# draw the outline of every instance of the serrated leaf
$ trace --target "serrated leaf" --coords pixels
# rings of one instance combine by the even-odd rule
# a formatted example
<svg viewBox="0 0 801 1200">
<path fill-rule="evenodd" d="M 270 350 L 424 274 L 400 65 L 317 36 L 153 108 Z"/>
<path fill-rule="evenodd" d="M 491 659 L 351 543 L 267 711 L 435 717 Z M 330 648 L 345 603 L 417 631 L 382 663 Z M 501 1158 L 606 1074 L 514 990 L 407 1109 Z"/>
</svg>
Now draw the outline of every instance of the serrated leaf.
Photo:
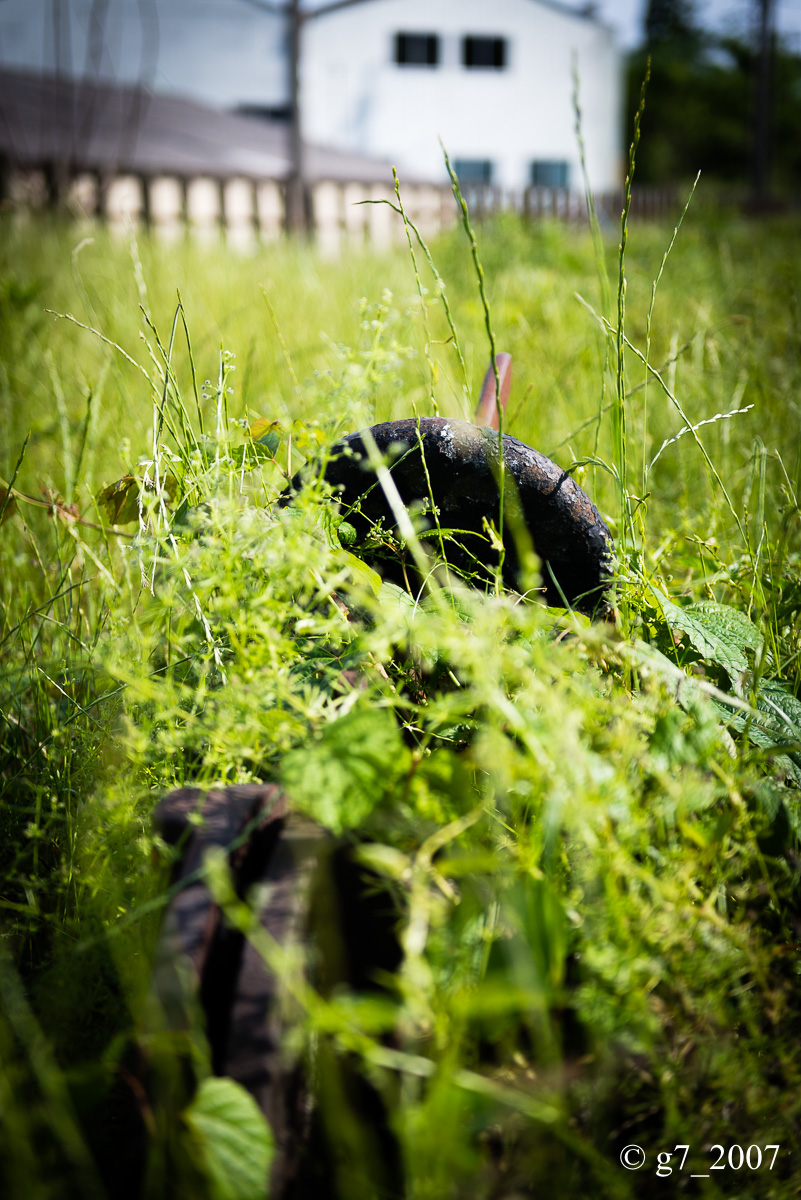
<svg viewBox="0 0 801 1200">
<path fill-rule="evenodd" d="M 774 767 L 801 789 L 801 752 L 790 747 L 799 741 L 798 730 L 794 735 L 795 721 L 785 719 L 785 714 L 777 714 L 775 705 L 767 703 L 766 693 L 779 695 L 784 704 L 788 700 L 793 702 L 793 713 L 798 716 L 795 706 L 801 709 L 801 704 L 783 688 L 779 681 L 762 681 L 757 697 L 757 713 L 752 717 L 747 717 L 742 713 L 732 713 L 724 710 L 722 705 L 716 705 L 726 720 L 729 727 L 739 732 L 746 732 L 751 743 L 760 749 L 771 752 Z"/>
<path fill-rule="evenodd" d="M 756 654 L 761 650 L 763 639 L 758 629 L 745 613 L 732 606 L 711 601 L 701 601 L 689 605 L 684 611 L 689 613 L 706 628 L 709 633 L 724 639 L 731 644 L 736 645 L 744 650 L 749 649 Z"/>
<path fill-rule="evenodd" d="M 240 1085 L 228 1078 L 209 1078 L 202 1082 L 191 1104 L 183 1113 L 183 1119 L 191 1132 L 193 1140 L 203 1160 L 214 1200 L 265 1200 L 268 1194 L 268 1175 L 275 1148 L 271 1129 L 253 1097 Z"/>
<path fill-rule="evenodd" d="M 771 717 L 771 722 L 785 738 L 801 743 L 801 703 L 781 682 L 774 680 L 762 680 L 757 691 L 756 700 L 757 707 Z"/>
<path fill-rule="evenodd" d="M 656 589 L 652 589 L 658 600 L 666 622 L 672 631 L 685 633 L 701 658 L 710 663 L 720 665 L 734 682 L 750 668 L 746 649 L 758 653 L 762 643 L 761 634 L 745 614 L 730 606 L 707 601 L 682 608 Z"/>
<path fill-rule="evenodd" d="M 409 752 L 403 744 L 394 716 L 386 709 L 363 708 L 354 710 L 325 726 L 317 740 L 286 755 L 283 762 L 282 777 L 283 784 L 295 804 L 335 833 L 361 825 L 408 766 Z"/>
</svg>

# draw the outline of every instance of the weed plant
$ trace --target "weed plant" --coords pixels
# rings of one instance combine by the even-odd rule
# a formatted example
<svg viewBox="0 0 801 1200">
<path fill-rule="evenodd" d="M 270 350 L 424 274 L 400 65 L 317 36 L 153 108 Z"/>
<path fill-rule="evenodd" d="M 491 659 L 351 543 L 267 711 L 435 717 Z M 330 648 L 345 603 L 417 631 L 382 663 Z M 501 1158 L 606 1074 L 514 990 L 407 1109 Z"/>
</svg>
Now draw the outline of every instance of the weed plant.
<svg viewBox="0 0 801 1200">
<path fill-rule="evenodd" d="M 5 219 L 0 234 L 2 726 L 0 730 L 0 1157 L 3 1197 L 114 1196 L 127 1162 L 111 1164 L 139 1061 L 148 1063 L 149 1091 L 139 1101 L 149 1134 L 144 1196 L 263 1196 L 270 1134 L 244 1092 L 211 1077 L 203 1032 L 191 1014 L 177 1033 L 150 986 L 154 948 L 169 889 L 170 851 L 151 830 L 152 806 L 173 786 L 280 780 L 295 807 L 348 840 L 397 895 L 403 963 L 381 1002 L 319 992 L 259 934 L 217 859 L 206 862 L 212 889 L 233 922 L 247 929 L 297 1003 L 290 1040 L 317 1063 L 353 1061 L 382 1096 L 403 1158 L 408 1194 L 422 1200 L 514 1196 L 650 1196 L 681 1183 L 688 1195 L 796 1196 L 801 1085 L 798 832 L 801 777 L 801 599 L 798 224 L 694 221 L 691 207 L 677 238 L 660 226 L 601 231 L 599 258 L 588 233 L 504 217 L 481 231 L 482 291 L 459 230 L 407 254 L 351 254 L 332 264 L 301 244 L 283 244 L 240 258 L 219 248 L 114 241 L 105 232 Z M 418 413 L 469 416 L 489 356 L 486 330 L 515 357 L 516 383 L 505 429 L 571 469 L 605 514 L 619 546 L 615 623 L 592 624 L 575 613 L 543 608 L 534 595 L 467 587 L 434 571 L 420 594 L 384 583 L 355 556 L 318 471 L 289 507 L 276 501 L 301 463 L 321 463 L 338 436 L 378 420 Z M 345 1109 L 328 1104 L 335 1135 L 348 1147 L 333 1187 L 341 1197 L 375 1196 Z M 683 1171 L 656 1182 L 657 1153 L 691 1146 Z M 634 1142 L 647 1152 L 642 1173 L 625 1171 L 618 1154 Z M 739 1171 L 735 1146 L 760 1148 Z M 689 1171 L 711 1175 L 695 1194 Z"/>
</svg>

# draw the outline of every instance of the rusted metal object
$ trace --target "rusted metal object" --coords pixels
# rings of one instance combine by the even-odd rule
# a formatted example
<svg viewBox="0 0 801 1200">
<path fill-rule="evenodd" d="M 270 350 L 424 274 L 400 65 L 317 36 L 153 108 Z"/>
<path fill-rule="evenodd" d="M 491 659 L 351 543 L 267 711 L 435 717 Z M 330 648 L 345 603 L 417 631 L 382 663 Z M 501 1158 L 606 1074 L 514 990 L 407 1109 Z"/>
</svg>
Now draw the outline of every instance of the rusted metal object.
<svg viewBox="0 0 801 1200">
<path fill-rule="evenodd" d="M 368 878 L 352 846 L 290 811 L 285 795 L 275 783 L 208 790 L 187 788 L 172 792 L 155 809 L 154 826 L 165 841 L 179 849 L 174 880 L 179 883 L 165 919 L 155 971 L 156 991 L 183 1021 L 188 997 L 176 961 L 187 967 L 205 1022 L 214 1072 L 234 1078 L 252 1093 L 269 1120 L 277 1143 L 269 1194 L 285 1200 L 340 1198 L 349 1192 L 337 1177 L 343 1167 L 337 1129 L 322 1127 L 305 1081 L 304 1066 L 285 1051 L 286 1012 L 281 982 L 242 933 L 229 924 L 208 887 L 202 867 L 210 848 L 225 850 L 235 889 L 279 947 L 306 946 L 310 982 L 325 996 L 343 987 L 360 991 L 372 990 L 399 968 L 402 955 L 393 900 L 375 876 Z M 490 580 L 497 569 L 498 549 L 487 524 L 500 526 L 498 399 L 504 409 L 511 386 L 511 355 L 496 356 L 500 388 L 490 366 L 473 423 L 445 418 L 406 419 L 377 425 L 366 431 L 348 435 L 335 447 L 324 474 L 361 543 L 378 527 L 395 530 L 395 516 L 369 459 L 377 447 L 405 507 L 424 511 L 430 527 L 441 526 L 448 562 L 469 577 Z M 541 559 L 544 596 L 551 605 L 568 604 L 593 615 L 604 614 L 613 558 L 612 537 L 594 506 L 569 475 L 540 453 L 512 437 L 503 434 L 505 583 L 519 585 L 521 553 L 528 538 Z M 364 1193 L 400 1198 L 404 1192 L 402 1160 L 379 1093 L 343 1056 L 325 1055 L 320 1041 L 315 1069 L 317 1090 L 326 1093 L 325 1070 L 338 1072 L 330 1093 L 362 1130 L 369 1175 Z M 390 577 L 410 570 L 410 565 L 361 546 L 360 553 Z M 299 475 L 280 502 L 287 503 L 303 481 Z M 432 550 L 440 538 L 426 539 Z"/>
<path fill-rule="evenodd" d="M 498 403 L 505 412 L 512 382 L 512 356 L 499 352 L 487 370 L 473 422 L 437 417 L 405 419 L 379 424 L 349 435 L 334 446 L 324 476 L 334 489 L 344 517 L 356 532 L 356 551 L 388 578 L 404 584 L 414 569 L 384 544 L 376 548 L 376 529 L 397 535 L 397 523 L 385 491 L 370 462 L 370 439 L 390 467 L 392 478 L 405 507 L 424 514 L 426 544 L 432 551 L 443 547 L 448 563 L 472 582 L 485 583 L 494 577 L 500 560 L 496 541 L 487 523 L 500 533 L 500 471 Z M 502 538 L 504 549 L 503 579 L 507 586 L 521 586 L 521 553 L 529 542 L 541 561 L 543 593 L 549 606 L 568 606 L 596 617 L 609 617 L 608 589 L 611 584 L 614 550 L 611 534 L 594 505 L 569 474 L 539 452 L 507 434 L 503 434 L 504 505 Z M 280 502 L 289 504 L 292 493 L 303 485 L 303 473 L 297 474 Z"/>
<path fill-rule="evenodd" d="M 324 996 L 343 988 L 364 992 L 376 987 L 375 978 L 398 970 L 401 954 L 396 928 L 397 916 L 377 880 L 359 864 L 350 842 L 337 841 L 326 829 L 290 811 L 286 797 L 277 784 L 255 784 L 208 790 L 187 787 L 170 793 L 158 804 L 152 821 L 157 832 L 179 851 L 174 882 L 180 884 L 167 911 L 154 968 L 154 985 L 168 1019 L 179 1029 L 186 1025 L 188 1007 L 200 1005 L 215 1074 L 232 1077 L 252 1094 L 269 1121 L 276 1144 L 268 1194 L 276 1200 L 341 1200 L 347 1194 L 338 1181 L 337 1131 L 317 1109 L 306 1081 L 306 1064 L 287 1049 L 287 1028 L 303 1016 L 282 982 L 243 933 L 228 922 L 209 889 L 202 865 L 209 849 L 224 849 L 237 896 L 247 902 L 275 945 L 292 954 L 303 946 L 309 983 Z M 403 1166 L 380 1096 L 352 1065 L 329 1054 L 327 1067 L 317 1062 L 317 1086 L 325 1069 L 336 1074 L 335 1086 L 348 1113 L 363 1129 L 366 1166 L 374 1193 L 398 1198 L 403 1194 Z"/>
<path fill-rule="evenodd" d="M 495 370 L 491 361 L 482 384 L 480 397 L 473 418 L 475 424 L 489 427 L 498 431 L 499 427 L 496 393 L 497 392 Z M 512 355 L 501 351 L 495 357 L 495 364 L 498 374 L 500 408 L 505 411 L 512 384 Z"/>
<path fill-rule="evenodd" d="M 255 784 L 204 791 L 187 787 L 168 794 L 154 810 L 153 826 L 166 842 L 180 849 L 174 880 L 180 884 L 166 914 L 155 967 L 155 987 L 169 1017 L 172 1011 L 179 1025 L 185 1018 L 186 1004 L 196 1001 L 202 1010 L 214 1073 L 234 1078 L 251 1092 L 269 1120 L 277 1144 L 272 1181 L 275 1191 L 285 1188 L 298 1172 L 298 1125 L 303 1104 L 299 1065 L 286 1056 L 278 981 L 247 937 L 228 923 L 210 891 L 202 868 L 206 853 L 213 848 L 225 849 L 236 893 L 241 900 L 258 884 L 257 915 L 274 941 L 284 949 L 305 939 L 311 876 L 327 835 L 321 828 L 289 812 L 286 798 L 277 784 Z"/>
<path fill-rule="evenodd" d="M 457 570 L 486 579 L 492 576 L 499 558 L 488 537 L 484 520 L 499 524 L 499 459 L 497 434 L 464 421 L 431 417 L 395 421 L 373 426 L 369 431 L 380 453 L 390 461 L 393 480 L 407 508 L 436 509 L 440 528 L 454 531 L 446 545 L 447 559 Z M 609 531 L 590 499 L 567 473 L 542 454 L 514 438 L 504 434 L 505 504 L 503 540 L 506 552 L 503 575 L 508 586 L 519 585 L 519 543 L 528 536 L 542 563 L 542 580 L 546 601 L 553 606 L 570 606 L 593 615 L 606 609 L 605 595 L 611 580 L 613 545 Z M 358 540 L 365 540 L 379 523 L 391 531 L 396 524 L 384 491 L 372 470 L 363 432 L 348 435 L 335 447 L 324 477 L 334 488 L 347 521 L 356 529 Z M 392 562 L 377 551 L 364 556 L 385 573 L 393 575 Z M 436 539 L 426 539 L 432 549 Z M 433 527 L 433 515 L 426 522 Z"/>
</svg>

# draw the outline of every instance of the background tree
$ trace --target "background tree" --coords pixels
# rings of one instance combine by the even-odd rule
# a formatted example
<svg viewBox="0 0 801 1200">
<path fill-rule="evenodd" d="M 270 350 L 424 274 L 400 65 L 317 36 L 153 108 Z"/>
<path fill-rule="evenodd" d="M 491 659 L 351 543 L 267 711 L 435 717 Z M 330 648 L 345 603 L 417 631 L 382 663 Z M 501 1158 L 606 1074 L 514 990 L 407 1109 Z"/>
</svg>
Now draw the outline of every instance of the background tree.
<svg viewBox="0 0 801 1200">
<path fill-rule="evenodd" d="M 672 46 L 683 40 L 691 40 L 697 37 L 695 5 L 692 0 L 649 0 L 644 19 L 644 34 L 646 46 L 653 48 L 663 45 Z"/>
<path fill-rule="evenodd" d="M 638 181 L 656 184 L 684 183 L 702 169 L 705 178 L 745 187 L 750 182 L 763 199 L 768 193 L 767 178 L 784 194 L 797 194 L 801 185 L 801 59 L 773 37 L 771 24 L 767 24 L 771 69 L 766 69 L 766 36 L 762 10 L 766 0 L 758 0 L 754 37 L 709 34 L 698 24 L 695 4 L 688 0 L 649 0 L 643 23 L 643 44 L 630 57 L 628 75 L 628 110 L 631 123 L 649 56 L 651 60 L 651 74 L 638 159 Z"/>
<path fill-rule="evenodd" d="M 288 63 L 289 79 L 290 148 L 291 169 L 286 188 L 286 210 L 287 228 L 295 232 L 301 232 L 306 229 L 308 200 L 304 166 L 302 120 L 302 99 L 300 83 L 304 24 L 331 11 L 349 7 L 364 0 L 330 0 L 323 2 L 302 4 L 301 0 L 244 0 L 255 7 L 283 14 L 287 24 L 287 43 L 289 47 L 289 59 Z"/>
</svg>

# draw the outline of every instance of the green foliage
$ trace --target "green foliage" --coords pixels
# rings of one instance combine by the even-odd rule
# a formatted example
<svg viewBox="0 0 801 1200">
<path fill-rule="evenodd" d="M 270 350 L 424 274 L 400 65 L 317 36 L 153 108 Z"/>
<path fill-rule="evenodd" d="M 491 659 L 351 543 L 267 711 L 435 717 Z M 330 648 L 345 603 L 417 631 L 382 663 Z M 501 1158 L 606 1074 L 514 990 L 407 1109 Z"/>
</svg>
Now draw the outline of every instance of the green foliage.
<svg viewBox="0 0 801 1200">
<path fill-rule="evenodd" d="M 367 1194 L 374 1149 L 349 1104 L 349 1081 L 363 1074 L 380 1097 L 399 1140 L 411 1195 L 439 1200 L 558 1191 L 563 1196 L 631 1194 L 615 1155 L 624 1141 L 641 1141 L 650 1154 L 678 1143 L 782 1143 L 770 1194 L 792 1195 L 789 1154 L 801 1112 L 797 931 L 801 766 L 801 461 L 794 255 L 801 241 L 798 225 L 696 224 L 691 210 L 679 237 L 635 225 L 595 263 L 590 238 L 555 227 L 528 228 L 508 216 L 480 236 L 485 298 L 476 297 L 475 266 L 451 234 L 431 248 L 441 279 L 396 256 L 320 263 L 309 248 L 279 246 L 232 265 L 229 254 L 96 240 L 75 250 L 64 229 L 3 229 L 4 298 L 0 308 L 2 451 L 0 763 L 0 1106 L 4 1195 L 113 1195 L 113 1161 L 133 1103 L 146 1128 L 146 1196 L 262 1196 L 273 1147 L 262 1117 L 230 1080 L 208 1079 L 208 1047 L 181 975 L 159 1009 L 150 981 L 171 856 L 150 831 L 152 805 L 173 785 L 281 780 L 295 808 L 349 839 L 395 900 L 403 963 L 380 997 L 325 992 L 261 930 L 218 855 L 201 868 L 228 921 L 252 939 L 292 1003 L 291 1049 L 306 1056 L 319 1113 L 341 1148 L 337 1188 Z M 364 563 L 317 470 L 337 436 L 378 419 L 432 410 L 465 416 L 486 369 L 489 308 L 498 346 L 513 351 L 517 376 L 506 427 L 574 472 L 618 530 L 617 623 L 602 626 L 506 592 L 465 588 L 431 570 L 420 593 L 384 581 Z M 626 288 L 617 328 L 597 276 L 615 264 Z M 288 506 L 276 500 L 305 460 L 309 483 Z M 267 321 L 258 284 L 269 277 L 273 318 Z M 82 322 L 42 318 L 44 304 Z"/>
<path fill-rule="evenodd" d="M 205 1164 L 211 1200 L 263 1200 L 268 1194 L 268 1173 L 274 1150 L 274 1141 L 266 1120 L 250 1094 L 230 1079 L 208 1077 L 200 1086 L 190 1105 L 184 1110 L 183 1119 L 194 1138 L 197 1152 Z"/>
<path fill-rule="evenodd" d="M 627 84 L 627 111 L 634 116 L 647 61 L 651 60 L 651 76 L 638 174 L 639 182 L 672 186 L 701 172 L 705 180 L 731 185 L 745 185 L 751 179 L 759 53 L 744 35 L 714 35 L 704 31 L 696 23 L 693 5 L 667 0 L 653 0 L 645 15 L 642 46 L 629 57 Z M 772 49 L 770 148 L 773 182 L 779 194 L 789 198 L 797 191 L 801 162 L 797 133 L 801 109 L 801 57 L 779 39 Z"/>
<path fill-rule="evenodd" d="M 644 31 L 646 44 L 651 47 L 666 43 L 673 43 L 690 40 L 698 34 L 696 22 L 695 5 L 689 0 L 648 0 L 644 22 Z"/>
<path fill-rule="evenodd" d="M 409 770 L 406 761 L 409 756 L 402 743 L 397 724 L 386 709 L 354 709 L 326 725 L 322 730 L 318 740 L 293 751 L 284 757 L 281 778 L 290 798 L 302 810 L 336 833 L 363 825 L 377 804 L 395 792 L 398 780 Z"/>
</svg>

